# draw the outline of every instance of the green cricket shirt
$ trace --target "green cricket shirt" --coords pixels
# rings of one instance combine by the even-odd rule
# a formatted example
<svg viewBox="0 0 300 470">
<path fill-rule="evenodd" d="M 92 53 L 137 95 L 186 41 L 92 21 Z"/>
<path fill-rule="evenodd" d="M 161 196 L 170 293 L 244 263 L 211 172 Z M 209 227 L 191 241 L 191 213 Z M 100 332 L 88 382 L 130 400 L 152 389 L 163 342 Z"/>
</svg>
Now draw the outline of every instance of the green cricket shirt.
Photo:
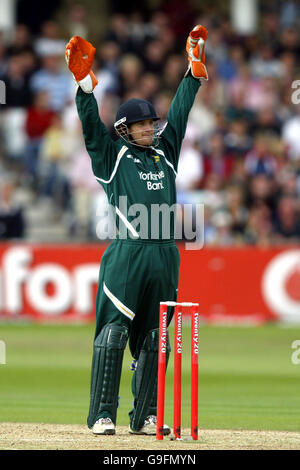
<svg viewBox="0 0 300 470">
<path fill-rule="evenodd" d="M 160 210 L 163 206 L 171 208 L 176 202 L 176 187 L 175 182 L 181 145 L 185 134 L 188 116 L 201 83 L 190 75 L 182 79 L 168 113 L 167 122 L 163 130 L 157 147 L 141 148 L 129 143 L 121 138 L 114 142 L 100 118 L 97 103 L 93 94 L 84 93 L 79 87 L 76 97 L 76 103 L 83 130 L 86 148 L 91 158 L 93 171 L 95 176 L 106 192 L 109 203 L 114 207 L 117 215 L 116 222 L 118 232 L 121 239 L 127 231 L 127 237 L 134 239 L 161 240 L 174 238 L 174 213 L 170 211 L 170 218 L 162 216 Z"/>
</svg>

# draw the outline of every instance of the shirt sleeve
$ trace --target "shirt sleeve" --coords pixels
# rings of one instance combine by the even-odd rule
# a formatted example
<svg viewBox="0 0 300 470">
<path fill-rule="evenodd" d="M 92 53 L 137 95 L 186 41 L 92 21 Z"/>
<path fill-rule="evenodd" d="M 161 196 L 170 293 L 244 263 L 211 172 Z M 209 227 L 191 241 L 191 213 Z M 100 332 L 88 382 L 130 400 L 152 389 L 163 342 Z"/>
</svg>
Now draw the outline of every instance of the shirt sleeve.
<svg viewBox="0 0 300 470">
<path fill-rule="evenodd" d="M 82 125 L 84 140 L 87 151 L 91 159 L 93 172 L 96 177 L 105 180 L 109 179 L 116 162 L 118 149 L 116 143 L 111 138 L 106 127 L 100 119 L 98 107 L 95 97 L 92 93 L 84 93 L 79 86 L 76 96 L 76 103 L 78 112 Z"/>
<path fill-rule="evenodd" d="M 163 145 L 167 148 L 169 157 L 176 171 L 177 169 L 180 151 L 183 139 L 185 135 L 188 118 L 189 113 L 193 105 L 195 97 L 201 85 L 200 81 L 189 75 L 182 80 L 178 88 L 175 96 L 172 102 L 168 113 L 166 125 L 161 135 Z"/>
</svg>

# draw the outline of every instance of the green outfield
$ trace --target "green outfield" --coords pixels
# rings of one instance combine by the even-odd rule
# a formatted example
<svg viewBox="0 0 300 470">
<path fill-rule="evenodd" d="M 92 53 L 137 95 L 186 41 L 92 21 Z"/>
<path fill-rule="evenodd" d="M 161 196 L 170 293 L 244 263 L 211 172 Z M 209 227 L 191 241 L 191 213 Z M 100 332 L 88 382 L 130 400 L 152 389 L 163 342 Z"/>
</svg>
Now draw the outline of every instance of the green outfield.
<svg viewBox="0 0 300 470">
<path fill-rule="evenodd" d="M 300 431 L 300 366 L 292 363 L 292 342 L 300 339 L 300 328 L 284 328 L 271 325 L 257 328 L 200 326 L 199 387 L 199 428 L 223 429 L 283 430 Z M 0 324 L 0 339 L 6 343 L 6 365 L 0 365 L 0 421 L 59 423 L 85 423 L 88 409 L 90 372 L 93 331 L 93 325 L 77 326 L 15 325 Z M 131 357 L 126 349 L 120 393 L 120 407 L 118 413 L 118 424 L 127 426 L 132 400 L 130 385 L 132 374 L 130 370 Z M 185 353 L 183 366 L 182 419 L 183 426 L 189 426 L 190 399 L 189 346 L 190 332 L 188 327 L 184 327 L 184 343 Z M 172 424 L 172 390 L 173 356 L 171 356 L 166 393 L 166 422 Z"/>
</svg>

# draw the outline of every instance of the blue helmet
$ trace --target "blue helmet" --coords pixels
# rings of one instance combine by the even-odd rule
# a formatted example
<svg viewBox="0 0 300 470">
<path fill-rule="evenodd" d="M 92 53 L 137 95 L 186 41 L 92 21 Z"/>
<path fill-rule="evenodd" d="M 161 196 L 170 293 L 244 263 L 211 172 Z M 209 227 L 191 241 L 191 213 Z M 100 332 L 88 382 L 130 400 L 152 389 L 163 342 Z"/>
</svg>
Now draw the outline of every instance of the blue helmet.
<svg viewBox="0 0 300 470">
<path fill-rule="evenodd" d="M 154 106 L 148 101 L 143 99 L 133 98 L 122 104 L 119 109 L 116 116 L 116 122 L 114 123 L 114 127 L 118 135 L 122 138 L 129 142 L 139 146 L 139 145 L 130 138 L 130 134 L 128 129 L 128 125 L 144 120 L 151 119 L 154 121 L 158 121 L 160 119 L 157 115 Z M 155 129 L 155 137 L 157 138 L 159 131 Z"/>
<path fill-rule="evenodd" d="M 127 123 L 125 124 L 130 124 L 144 120 L 149 119 L 157 120 L 161 119 L 156 115 L 155 107 L 148 101 L 143 99 L 133 98 L 126 102 L 121 105 L 117 113 L 116 118 L 116 123 L 126 117 L 126 121 L 121 121 Z"/>
</svg>

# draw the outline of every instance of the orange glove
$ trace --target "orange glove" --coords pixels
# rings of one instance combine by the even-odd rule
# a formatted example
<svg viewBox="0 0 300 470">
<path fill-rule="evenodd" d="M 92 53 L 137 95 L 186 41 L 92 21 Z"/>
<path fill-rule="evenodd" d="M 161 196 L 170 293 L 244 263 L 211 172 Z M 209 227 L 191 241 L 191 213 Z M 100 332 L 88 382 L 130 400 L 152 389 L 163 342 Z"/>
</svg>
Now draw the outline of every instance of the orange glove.
<svg viewBox="0 0 300 470">
<path fill-rule="evenodd" d="M 69 69 L 72 73 L 76 81 L 85 93 L 92 93 L 93 90 L 98 83 L 98 82 L 94 74 L 91 70 L 96 50 L 89 42 L 79 36 L 73 36 L 69 42 L 66 47 L 65 57 Z"/>
<path fill-rule="evenodd" d="M 191 31 L 187 41 L 186 46 L 186 50 L 188 54 L 189 66 L 185 76 L 187 75 L 190 70 L 194 78 L 208 80 L 208 75 L 207 70 L 205 64 L 205 42 L 208 36 L 208 32 L 204 26 L 198 25 Z"/>
</svg>

